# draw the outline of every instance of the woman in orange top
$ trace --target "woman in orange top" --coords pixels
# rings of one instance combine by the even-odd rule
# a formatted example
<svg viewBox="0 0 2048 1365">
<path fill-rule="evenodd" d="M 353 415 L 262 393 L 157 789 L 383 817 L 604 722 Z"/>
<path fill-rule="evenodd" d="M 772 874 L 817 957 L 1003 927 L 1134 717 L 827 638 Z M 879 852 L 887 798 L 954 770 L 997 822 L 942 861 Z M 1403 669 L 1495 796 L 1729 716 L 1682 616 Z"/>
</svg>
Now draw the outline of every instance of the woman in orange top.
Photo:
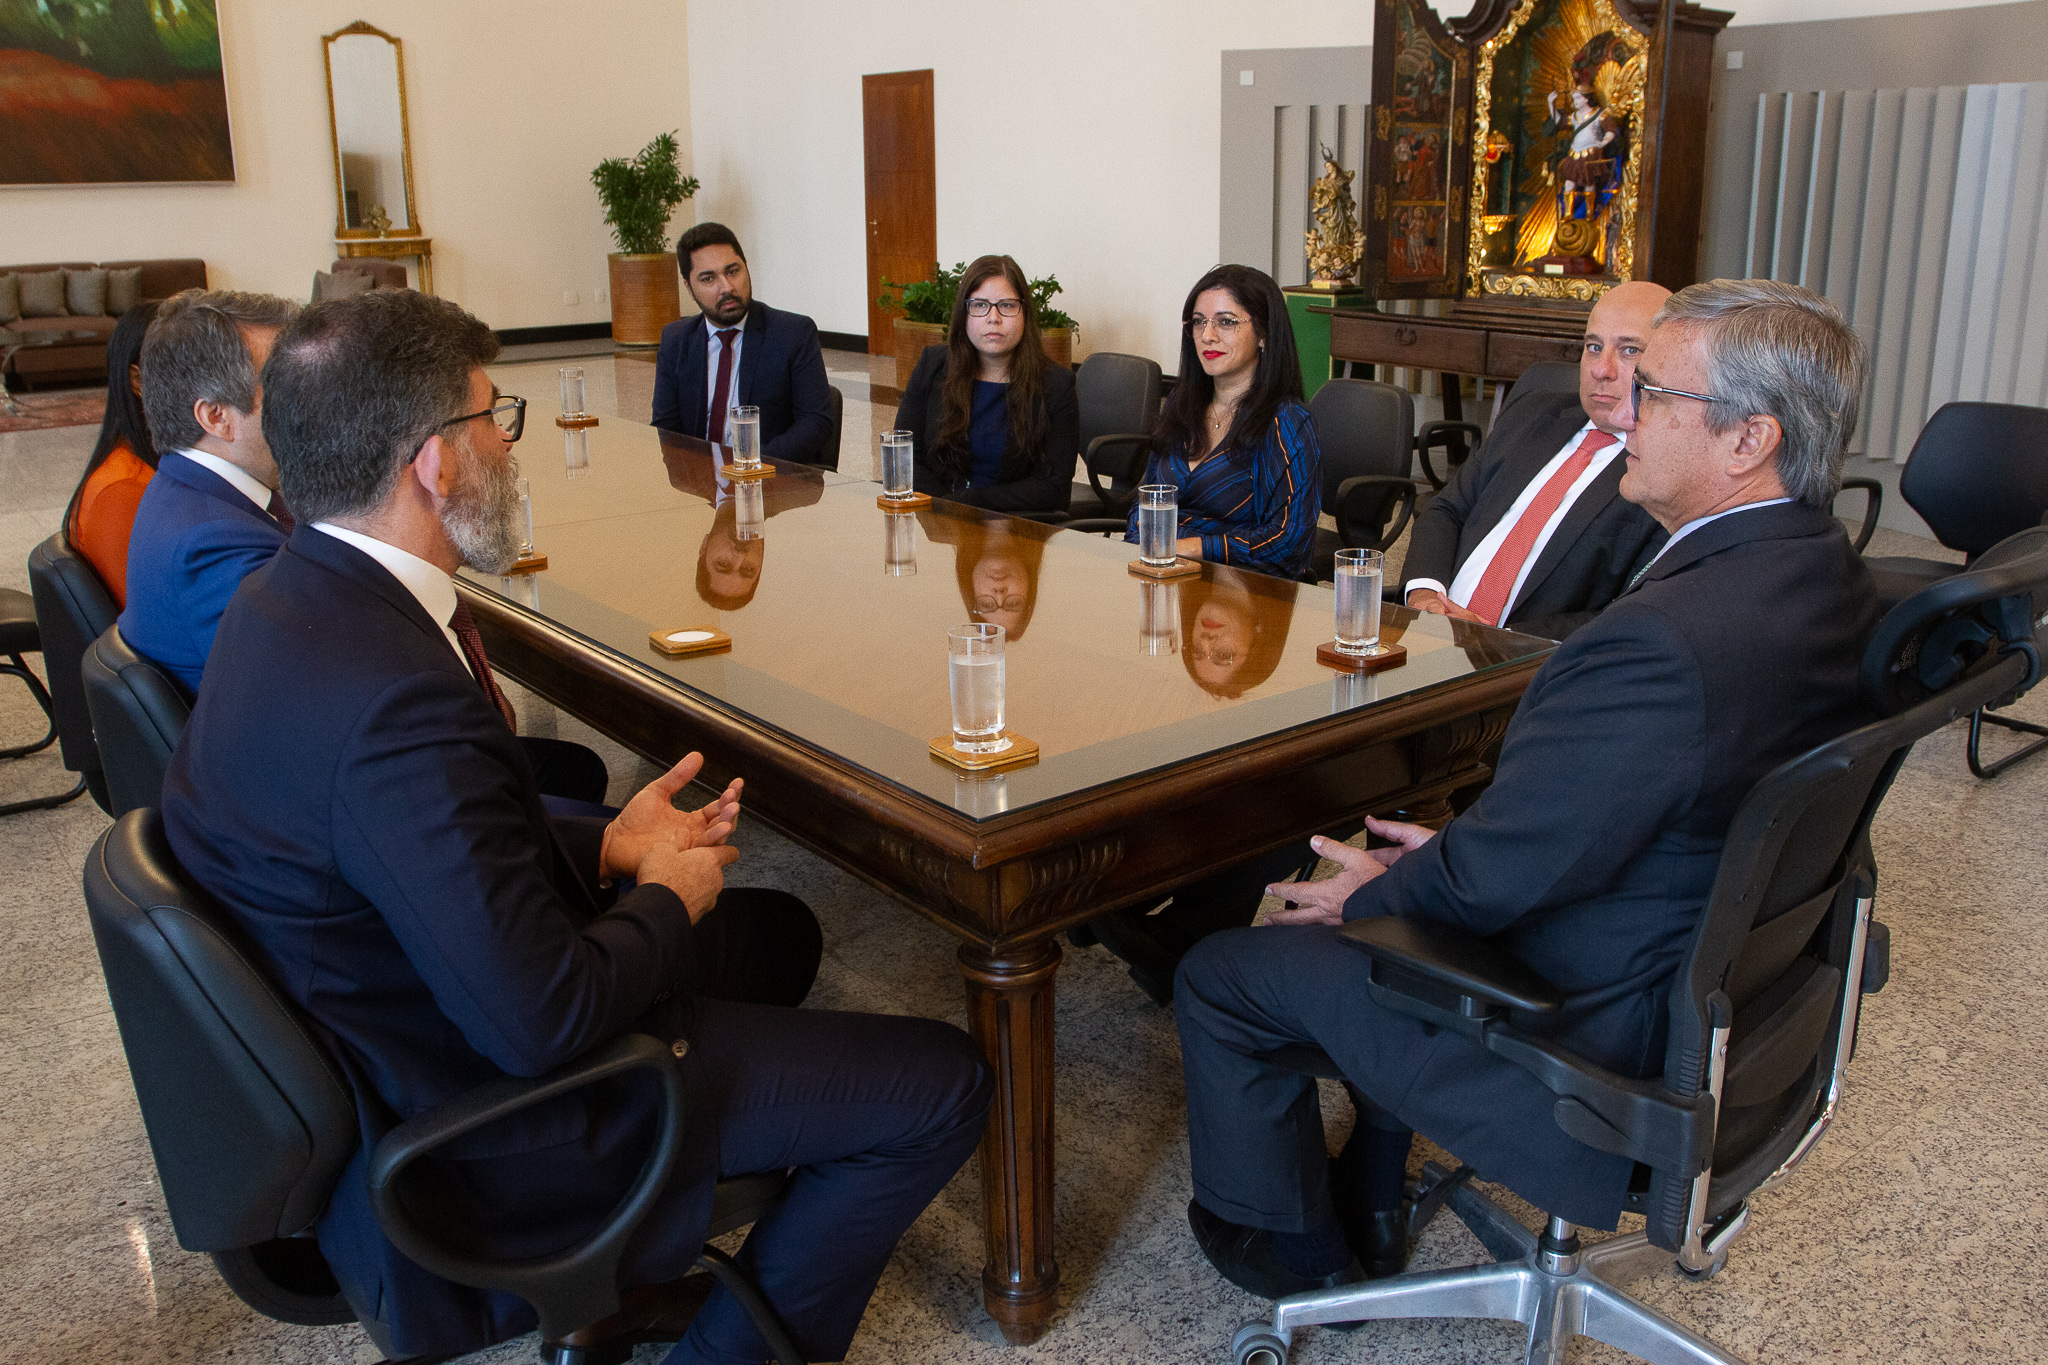
<svg viewBox="0 0 2048 1365">
<path fill-rule="evenodd" d="M 145 419 L 140 394 L 140 356 L 144 335 L 157 310 L 157 303 L 147 301 L 123 314 L 108 342 L 108 400 L 99 438 L 67 512 L 65 531 L 71 546 L 88 562 L 108 588 L 117 608 L 125 606 L 128 542 L 141 497 L 159 462 Z"/>
</svg>

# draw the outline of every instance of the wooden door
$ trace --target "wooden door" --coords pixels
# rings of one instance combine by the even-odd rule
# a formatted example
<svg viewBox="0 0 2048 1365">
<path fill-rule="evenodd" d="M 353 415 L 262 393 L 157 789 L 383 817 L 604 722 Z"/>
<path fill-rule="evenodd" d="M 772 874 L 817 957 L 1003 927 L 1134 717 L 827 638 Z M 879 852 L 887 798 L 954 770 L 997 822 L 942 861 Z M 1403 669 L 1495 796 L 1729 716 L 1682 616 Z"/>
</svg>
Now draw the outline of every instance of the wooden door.
<svg viewBox="0 0 2048 1365">
<path fill-rule="evenodd" d="M 892 354 L 894 314 L 877 307 L 884 277 L 901 284 L 928 278 L 937 259 L 936 235 L 933 71 L 923 70 L 863 76 L 868 326 L 869 354 Z"/>
</svg>

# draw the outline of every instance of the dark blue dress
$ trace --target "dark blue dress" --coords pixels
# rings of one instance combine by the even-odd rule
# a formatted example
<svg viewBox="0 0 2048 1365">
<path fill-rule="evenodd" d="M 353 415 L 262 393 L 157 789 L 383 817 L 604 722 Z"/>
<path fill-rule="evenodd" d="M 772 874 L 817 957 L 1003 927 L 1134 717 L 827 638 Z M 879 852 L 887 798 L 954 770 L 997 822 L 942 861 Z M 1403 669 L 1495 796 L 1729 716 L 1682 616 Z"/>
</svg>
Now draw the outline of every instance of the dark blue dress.
<svg viewBox="0 0 2048 1365">
<path fill-rule="evenodd" d="M 1303 402 L 1285 399 L 1257 445 L 1245 449 L 1222 447 L 1192 468 L 1185 450 L 1152 453 L 1143 482 L 1178 487 L 1179 537 L 1201 536 L 1203 559 L 1287 578 L 1298 578 L 1306 571 L 1315 541 L 1322 477 L 1320 452 L 1312 417 Z M 1137 543 L 1136 508 L 1133 504 L 1126 540 Z"/>
<path fill-rule="evenodd" d="M 971 456 L 967 488 L 984 488 L 1000 483 L 1001 466 L 1009 445 L 1008 384 L 977 379 L 970 418 L 969 437 Z"/>
</svg>

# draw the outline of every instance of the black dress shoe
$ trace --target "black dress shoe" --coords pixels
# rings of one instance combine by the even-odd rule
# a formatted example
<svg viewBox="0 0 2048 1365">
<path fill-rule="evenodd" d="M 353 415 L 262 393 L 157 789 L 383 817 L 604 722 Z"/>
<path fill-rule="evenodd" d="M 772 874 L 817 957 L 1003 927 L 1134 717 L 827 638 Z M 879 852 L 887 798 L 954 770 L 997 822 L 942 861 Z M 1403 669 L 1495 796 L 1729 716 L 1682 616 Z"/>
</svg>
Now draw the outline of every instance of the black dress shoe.
<svg viewBox="0 0 2048 1365">
<path fill-rule="evenodd" d="M 1173 979 L 1185 948 L 1164 942 L 1152 932 L 1149 917 L 1142 909 L 1127 909 L 1091 922 L 1090 926 L 1100 944 L 1128 964 L 1130 977 L 1152 1001 L 1162 1008 L 1170 1007 L 1173 999 Z"/>
<path fill-rule="evenodd" d="M 1222 1218 L 1192 1199 L 1188 1207 L 1188 1220 L 1203 1253 L 1215 1269 L 1233 1284 L 1259 1297 L 1276 1300 L 1297 1293 L 1334 1288 L 1365 1279 L 1364 1271 L 1355 1259 L 1342 1270 L 1322 1277 L 1303 1276 L 1290 1270 L 1277 1259 L 1271 1231 L 1238 1225 Z"/>
<path fill-rule="evenodd" d="M 580 1365 L 618 1365 L 630 1359 L 635 1345 L 679 1341 L 717 1283 L 709 1273 L 692 1273 L 672 1282 L 634 1287 L 622 1292 L 620 1312 L 569 1334 L 558 1343 L 543 1343 L 542 1360 Z"/>
<path fill-rule="evenodd" d="M 1407 1265 L 1410 1252 L 1406 1212 L 1402 1210 L 1372 1212 L 1364 1220 L 1345 1221 L 1344 1228 L 1347 1242 L 1361 1263 L 1368 1278 L 1384 1278 L 1402 1273 Z"/>
</svg>

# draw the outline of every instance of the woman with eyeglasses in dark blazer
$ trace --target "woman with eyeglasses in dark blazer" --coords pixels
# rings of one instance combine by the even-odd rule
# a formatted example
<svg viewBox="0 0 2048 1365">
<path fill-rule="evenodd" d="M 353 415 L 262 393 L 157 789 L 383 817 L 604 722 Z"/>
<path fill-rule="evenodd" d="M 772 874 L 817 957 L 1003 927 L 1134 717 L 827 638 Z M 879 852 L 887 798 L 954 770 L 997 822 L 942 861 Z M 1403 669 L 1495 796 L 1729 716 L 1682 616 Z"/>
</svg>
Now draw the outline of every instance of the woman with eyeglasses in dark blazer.
<svg viewBox="0 0 2048 1365">
<path fill-rule="evenodd" d="M 1080 443 L 1074 373 L 1046 359 L 1025 275 L 1012 257 L 989 255 L 975 260 L 962 278 L 945 344 L 926 347 L 899 404 L 895 426 L 914 433 L 914 488 L 937 497 L 1002 512 L 1066 511 Z"/>
</svg>

